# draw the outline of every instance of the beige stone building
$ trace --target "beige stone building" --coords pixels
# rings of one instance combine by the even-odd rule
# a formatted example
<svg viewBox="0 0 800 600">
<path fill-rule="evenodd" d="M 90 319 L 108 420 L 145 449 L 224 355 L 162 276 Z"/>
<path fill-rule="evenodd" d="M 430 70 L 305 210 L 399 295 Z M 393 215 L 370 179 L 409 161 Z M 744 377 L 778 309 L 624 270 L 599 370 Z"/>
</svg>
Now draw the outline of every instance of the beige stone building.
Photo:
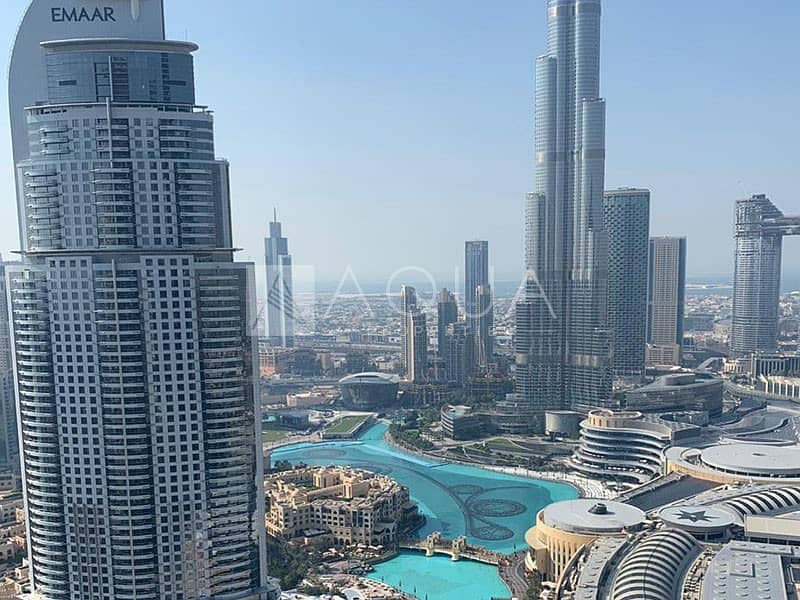
<svg viewBox="0 0 800 600">
<path fill-rule="evenodd" d="M 415 522 L 419 519 L 417 505 L 410 501 L 407 489 L 388 477 L 345 467 L 309 467 L 276 474 L 266 479 L 265 488 L 267 502 L 266 527 L 269 535 L 289 540 L 302 539 L 307 543 L 322 542 L 332 545 L 362 544 L 387 546 L 395 543 L 399 532 L 406 526 Z"/>
</svg>

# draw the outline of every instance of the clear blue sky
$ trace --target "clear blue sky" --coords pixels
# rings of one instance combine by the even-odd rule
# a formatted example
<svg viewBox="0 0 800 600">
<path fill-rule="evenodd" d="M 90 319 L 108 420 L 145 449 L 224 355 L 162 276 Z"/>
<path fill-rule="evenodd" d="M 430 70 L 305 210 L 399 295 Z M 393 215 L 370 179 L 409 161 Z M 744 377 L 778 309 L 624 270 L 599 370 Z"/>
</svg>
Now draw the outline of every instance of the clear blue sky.
<svg viewBox="0 0 800 600">
<path fill-rule="evenodd" d="M 533 60 L 544 51 L 545 0 L 253 0 L 166 0 L 168 36 L 200 43 L 196 64 L 199 102 L 216 110 L 217 154 L 231 160 L 236 240 L 242 256 L 261 261 L 266 224 L 275 205 L 297 264 L 313 264 L 320 278 L 336 279 L 349 263 L 361 279 L 383 278 L 404 265 L 419 265 L 442 277 L 463 266 L 463 240 L 487 238 L 497 277 L 516 278 L 521 270 L 524 196 L 533 183 L 532 138 Z M 689 237 L 689 274 L 726 274 L 732 270 L 731 224 L 735 198 L 764 191 L 786 212 L 800 212 L 798 140 L 800 84 L 800 3 L 795 0 L 678 0 L 606 0 L 604 7 L 601 87 L 608 104 L 606 186 L 644 186 L 653 191 L 652 232 Z M 1 251 L 17 247 L 7 120 L 0 129 Z M 0 37 L 9 49 L 25 0 L 5 0 L 0 11 Z M 800 242 L 792 239 L 785 248 L 786 271 L 800 272 Z"/>
</svg>

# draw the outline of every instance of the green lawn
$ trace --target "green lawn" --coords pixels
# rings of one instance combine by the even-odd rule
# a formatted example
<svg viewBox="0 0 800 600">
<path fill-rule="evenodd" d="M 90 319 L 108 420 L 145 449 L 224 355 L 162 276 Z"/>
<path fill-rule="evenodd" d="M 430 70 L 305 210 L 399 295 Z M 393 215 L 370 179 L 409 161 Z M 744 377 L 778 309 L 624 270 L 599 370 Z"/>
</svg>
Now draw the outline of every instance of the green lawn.
<svg viewBox="0 0 800 600">
<path fill-rule="evenodd" d="M 329 433 L 338 434 L 344 434 L 353 430 L 359 426 L 370 417 L 367 415 L 353 415 L 340 418 L 327 427 L 326 431 Z"/>
<path fill-rule="evenodd" d="M 273 424 L 272 426 L 265 424 L 262 429 L 263 443 L 269 443 L 281 440 L 289 436 L 291 432 L 290 430 L 277 428 Z"/>
<path fill-rule="evenodd" d="M 512 441 L 508 440 L 504 438 L 494 438 L 487 441 L 487 446 L 491 448 L 504 449 L 516 450 L 520 450 L 520 448 L 517 444 Z"/>
</svg>

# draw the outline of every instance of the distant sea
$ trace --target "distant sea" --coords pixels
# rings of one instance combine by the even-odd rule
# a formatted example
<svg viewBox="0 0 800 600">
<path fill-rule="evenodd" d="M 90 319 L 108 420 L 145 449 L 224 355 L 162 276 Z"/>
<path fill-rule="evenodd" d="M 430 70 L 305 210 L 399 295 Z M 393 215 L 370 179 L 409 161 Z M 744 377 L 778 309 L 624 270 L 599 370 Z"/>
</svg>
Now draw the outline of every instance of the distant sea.
<svg viewBox="0 0 800 600">
<path fill-rule="evenodd" d="M 357 286 L 350 280 L 343 282 L 325 280 L 314 282 L 313 288 L 309 283 L 295 282 L 295 293 L 309 293 L 313 291 L 318 295 L 343 294 L 355 294 L 362 293 L 367 295 L 382 294 L 387 293 L 387 283 L 378 281 L 359 281 Z M 687 293 L 691 295 L 730 295 L 732 290 L 732 277 L 723 275 L 712 275 L 710 276 L 693 276 L 687 277 Z M 445 287 L 452 289 L 457 286 L 451 281 L 411 281 L 395 281 L 389 287 L 388 292 L 392 294 L 399 293 L 402 284 L 411 285 L 417 288 L 417 293 L 426 296 L 433 296 L 438 289 Z M 513 297 L 520 285 L 520 281 L 498 280 L 494 284 L 494 292 L 496 297 L 503 298 Z M 782 281 L 782 292 L 800 291 L 800 273 L 784 274 Z M 455 293 L 462 293 L 463 282 L 460 282 Z"/>
</svg>

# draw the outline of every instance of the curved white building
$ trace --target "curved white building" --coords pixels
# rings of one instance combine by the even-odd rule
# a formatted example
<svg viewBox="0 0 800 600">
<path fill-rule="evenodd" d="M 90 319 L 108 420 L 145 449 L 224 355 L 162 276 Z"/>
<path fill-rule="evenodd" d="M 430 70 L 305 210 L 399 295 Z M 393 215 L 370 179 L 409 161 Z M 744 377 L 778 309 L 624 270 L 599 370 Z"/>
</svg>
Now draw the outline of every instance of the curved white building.
<svg viewBox="0 0 800 600">
<path fill-rule="evenodd" d="M 608 478 L 631 483 L 643 483 L 663 473 L 664 467 L 663 452 L 674 440 L 695 436 L 699 428 L 689 425 L 665 421 L 659 418 L 632 411 L 595 410 L 590 412 L 587 418 L 581 422 L 580 444 L 570 461 L 572 467 L 588 476 Z"/>
<path fill-rule="evenodd" d="M 22 263 L 9 272 L 32 591 L 43 600 L 139 600 L 268 597 L 264 548 L 263 464 L 255 430 L 261 416 L 252 382 L 255 370 L 253 265 L 233 262 L 227 161 L 215 159 L 213 114 L 195 101 L 193 43 L 165 41 L 162 1 L 108 0 L 98 7 L 84 3 L 33 0 L 22 21 L 12 55 L 9 84 L 13 146 L 17 174 Z"/>
</svg>

